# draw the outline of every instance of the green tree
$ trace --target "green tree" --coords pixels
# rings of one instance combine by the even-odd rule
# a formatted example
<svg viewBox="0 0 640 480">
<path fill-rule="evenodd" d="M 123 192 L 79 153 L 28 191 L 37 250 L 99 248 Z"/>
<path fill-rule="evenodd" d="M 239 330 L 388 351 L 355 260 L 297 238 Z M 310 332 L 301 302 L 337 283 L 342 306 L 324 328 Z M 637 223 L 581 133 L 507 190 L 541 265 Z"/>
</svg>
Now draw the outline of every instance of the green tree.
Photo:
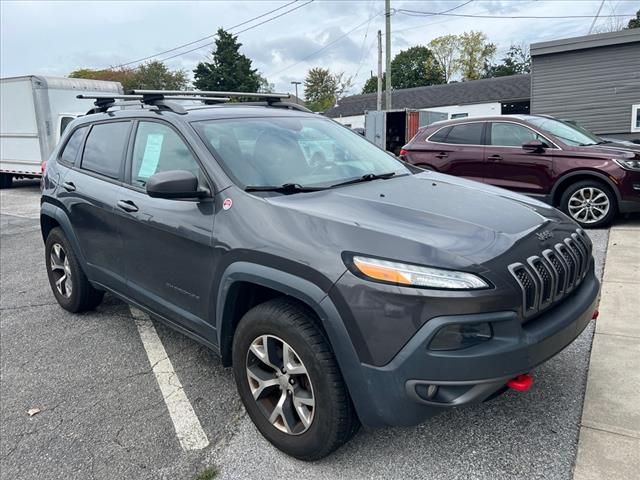
<svg viewBox="0 0 640 480">
<path fill-rule="evenodd" d="M 639 9 L 636 13 L 636 18 L 632 19 L 628 22 L 627 29 L 640 28 L 640 11 Z"/>
<path fill-rule="evenodd" d="M 474 80 L 482 78 L 495 53 L 496 49 L 495 44 L 488 42 L 485 34 L 481 32 L 472 31 L 463 33 L 460 37 L 460 53 L 457 62 L 459 70 L 464 80 Z"/>
<path fill-rule="evenodd" d="M 445 83 L 444 75 L 442 70 L 431 52 L 427 47 L 418 45 L 402 51 L 397 54 L 393 59 L 391 63 L 391 83 L 393 89 L 401 89 Z"/>
<path fill-rule="evenodd" d="M 488 66 L 485 76 L 488 77 L 496 77 L 513 75 L 530 73 L 531 60 L 529 52 L 526 46 L 511 45 L 501 64 Z"/>
<path fill-rule="evenodd" d="M 215 49 L 211 55 L 211 62 L 200 62 L 194 70 L 194 86 L 199 90 L 237 91 L 257 92 L 260 87 L 260 76 L 257 69 L 253 69 L 251 60 L 239 51 L 242 44 L 237 41 L 237 37 L 221 28 L 217 31 L 217 38 L 215 42 Z"/>
<path fill-rule="evenodd" d="M 135 72 L 135 81 L 138 89 L 167 90 L 184 90 L 187 86 L 189 82 L 186 72 L 183 70 L 170 71 L 165 64 L 159 61 L 153 61 L 140 65 Z"/>
<path fill-rule="evenodd" d="M 259 83 L 258 92 L 263 93 L 273 93 L 275 89 L 275 85 L 274 84 L 269 82 L 266 77 L 265 77 L 260 74 L 258 74 L 259 79 Z"/>
<path fill-rule="evenodd" d="M 351 85 L 351 79 L 344 76 L 344 73 L 340 73 L 334 74 L 328 69 L 317 67 L 309 70 L 304 82 L 305 105 L 313 111 L 322 112 L 333 106 L 344 94 Z"/>
<path fill-rule="evenodd" d="M 91 79 L 95 80 L 112 81 L 121 83 L 125 92 L 137 88 L 136 69 L 123 68 L 105 69 L 99 70 L 86 68 L 82 68 L 72 71 L 68 76 L 72 78 Z"/>
<path fill-rule="evenodd" d="M 453 76 L 459 71 L 459 66 L 458 59 L 460 51 L 460 36 L 450 34 L 444 36 L 438 37 L 432 40 L 428 45 L 434 57 L 440 66 L 444 76 L 445 84 L 451 81 Z"/>
<path fill-rule="evenodd" d="M 377 93 L 377 84 L 378 76 L 371 76 L 365 83 L 362 90 L 361 94 Z M 383 73 L 382 80 L 382 91 L 385 91 L 386 74 Z"/>
</svg>

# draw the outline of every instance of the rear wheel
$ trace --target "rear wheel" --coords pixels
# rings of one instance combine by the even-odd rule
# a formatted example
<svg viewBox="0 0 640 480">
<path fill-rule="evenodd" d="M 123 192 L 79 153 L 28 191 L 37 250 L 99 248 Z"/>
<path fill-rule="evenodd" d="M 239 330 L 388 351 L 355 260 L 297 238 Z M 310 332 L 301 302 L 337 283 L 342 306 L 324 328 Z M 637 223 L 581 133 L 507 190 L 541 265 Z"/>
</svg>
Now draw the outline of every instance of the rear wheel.
<svg viewBox="0 0 640 480">
<path fill-rule="evenodd" d="M 5 173 L 1 173 L 3 174 L 0 174 L 0 188 L 4 189 L 6 188 L 10 188 L 12 185 L 13 179 L 13 175 Z"/>
<path fill-rule="evenodd" d="M 325 457 L 350 439 L 359 428 L 359 423 L 345 385 L 328 342 L 309 312 L 303 307 L 285 299 L 275 299 L 255 307 L 242 318 L 235 332 L 233 344 L 233 370 L 239 394 L 251 419 L 266 439 L 283 452 L 303 460 L 315 460 Z"/>
<path fill-rule="evenodd" d="M 617 205 L 615 195 L 609 187 L 595 180 L 580 181 L 568 187 L 562 196 L 560 204 L 561 209 L 575 221 L 585 228 L 600 228 L 608 226 L 613 220 L 617 212 Z"/>
<path fill-rule="evenodd" d="M 96 289 L 91 285 L 81 268 L 69 242 L 60 228 L 56 227 L 52 229 L 47 238 L 45 246 L 45 257 L 48 276 L 51 288 L 59 304 L 65 309 L 71 312 L 80 312 L 94 309 L 102 300 L 104 292 Z"/>
</svg>

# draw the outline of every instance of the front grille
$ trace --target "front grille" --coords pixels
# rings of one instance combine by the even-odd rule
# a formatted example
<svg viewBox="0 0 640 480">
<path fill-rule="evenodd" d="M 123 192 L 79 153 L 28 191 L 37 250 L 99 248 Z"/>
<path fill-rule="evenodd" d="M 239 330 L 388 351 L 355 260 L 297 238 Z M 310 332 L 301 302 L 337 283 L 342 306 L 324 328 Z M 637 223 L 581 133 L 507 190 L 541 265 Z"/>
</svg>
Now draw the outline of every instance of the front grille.
<svg viewBox="0 0 640 480">
<path fill-rule="evenodd" d="M 591 260 L 591 243 L 583 230 L 579 229 L 575 233 L 559 242 L 551 249 L 544 250 L 540 255 L 531 256 L 524 262 L 513 263 L 509 266 L 509 270 L 518 284 L 522 292 L 522 307 L 523 315 L 528 318 L 545 309 L 555 302 L 559 300 L 578 286 L 587 274 Z"/>
</svg>

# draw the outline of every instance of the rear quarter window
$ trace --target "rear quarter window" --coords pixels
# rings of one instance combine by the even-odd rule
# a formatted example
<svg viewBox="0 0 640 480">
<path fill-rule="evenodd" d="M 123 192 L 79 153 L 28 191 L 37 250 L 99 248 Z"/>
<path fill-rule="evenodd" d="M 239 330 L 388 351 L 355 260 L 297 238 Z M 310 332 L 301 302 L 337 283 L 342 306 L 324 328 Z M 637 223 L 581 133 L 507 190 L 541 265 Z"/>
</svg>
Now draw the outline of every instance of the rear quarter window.
<svg viewBox="0 0 640 480">
<path fill-rule="evenodd" d="M 444 127 L 437 131 L 432 135 L 429 137 L 429 141 L 434 142 L 444 143 L 451 129 L 451 127 Z"/>
<path fill-rule="evenodd" d="M 80 127 L 73 132 L 64 147 L 59 157 L 60 161 L 65 164 L 72 165 L 74 164 L 86 133 L 88 127 Z"/>
<path fill-rule="evenodd" d="M 86 142 L 82 159 L 81 168 L 110 178 L 117 179 L 120 175 L 121 169 L 124 163 L 125 151 L 127 141 L 130 127 L 130 122 L 113 122 L 93 125 Z"/>
</svg>

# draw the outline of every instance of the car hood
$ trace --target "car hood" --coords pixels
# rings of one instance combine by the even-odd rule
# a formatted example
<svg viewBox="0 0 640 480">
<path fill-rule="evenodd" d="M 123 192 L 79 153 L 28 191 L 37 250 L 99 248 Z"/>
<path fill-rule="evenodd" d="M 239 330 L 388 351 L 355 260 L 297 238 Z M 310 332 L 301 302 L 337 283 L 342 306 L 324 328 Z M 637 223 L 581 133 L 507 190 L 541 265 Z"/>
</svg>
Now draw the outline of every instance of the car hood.
<svg viewBox="0 0 640 480">
<path fill-rule="evenodd" d="M 362 252 L 375 250 L 377 255 L 398 258 L 399 253 L 410 262 L 411 257 L 441 259 L 444 265 L 479 263 L 505 252 L 518 241 L 545 225 L 560 224 L 575 229 L 575 225 L 558 211 L 538 201 L 498 188 L 434 172 L 426 172 L 384 180 L 377 180 L 318 192 L 274 197 L 267 200 L 275 206 L 291 209 L 331 224 L 321 229 L 332 230 L 334 239 L 343 249 Z"/>
<path fill-rule="evenodd" d="M 601 145 L 585 146 L 566 148 L 564 149 L 582 154 L 585 157 L 594 157 L 594 159 L 611 158 L 617 158 L 632 159 L 640 155 L 640 149 L 636 150 L 619 144 L 605 144 Z"/>
</svg>

